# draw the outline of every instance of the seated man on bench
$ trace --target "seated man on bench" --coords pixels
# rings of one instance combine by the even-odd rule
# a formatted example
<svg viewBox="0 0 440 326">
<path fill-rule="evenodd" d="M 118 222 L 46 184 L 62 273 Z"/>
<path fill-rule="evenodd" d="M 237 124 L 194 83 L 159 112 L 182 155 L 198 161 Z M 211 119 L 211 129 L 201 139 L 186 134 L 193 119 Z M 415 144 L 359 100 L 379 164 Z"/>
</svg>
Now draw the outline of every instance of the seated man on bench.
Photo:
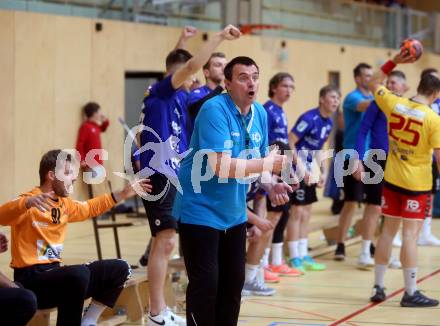
<svg viewBox="0 0 440 326">
<path fill-rule="evenodd" d="M 10 280 L 7 276 L 0 272 L 0 312 L 2 324 L 6 325 L 25 326 L 35 313 L 37 308 L 37 302 L 34 294 L 29 290 L 20 288 L 17 284 Z M 4 234 L 0 233 L 0 253 L 7 251 L 8 247 L 8 240 Z"/>
<path fill-rule="evenodd" d="M 39 168 L 40 186 L 20 196 L 16 199 L 0 206 L 0 225 L 11 225 L 12 242 L 11 265 L 14 270 L 14 280 L 21 283 L 25 288 L 34 292 L 37 298 L 39 309 L 58 307 L 57 325 L 95 326 L 99 317 L 106 307 L 113 307 L 132 271 L 126 261 L 114 259 L 97 261 L 81 265 L 62 266 L 61 253 L 68 223 L 81 221 L 98 216 L 108 210 L 120 201 L 135 195 L 135 188 L 150 192 L 151 186 L 148 179 L 140 180 L 135 184 L 126 186 L 122 191 L 102 195 L 84 202 L 75 201 L 69 198 L 76 177 L 73 172 L 71 155 L 60 150 L 51 150 L 42 157 Z M 84 300 L 91 296 L 93 300 L 82 318 Z"/>
</svg>

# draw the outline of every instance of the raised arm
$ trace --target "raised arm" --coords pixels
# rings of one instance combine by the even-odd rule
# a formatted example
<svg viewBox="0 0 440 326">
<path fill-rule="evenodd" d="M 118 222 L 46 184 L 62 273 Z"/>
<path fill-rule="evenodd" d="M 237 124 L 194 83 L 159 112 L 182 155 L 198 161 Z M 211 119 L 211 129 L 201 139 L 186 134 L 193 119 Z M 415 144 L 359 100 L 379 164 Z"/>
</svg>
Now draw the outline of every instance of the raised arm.
<svg viewBox="0 0 440 326">
<path fill-rule="evenodd" d="M 224 30 L 220 32 L 215 34 L 204 46 L 196 55 L 189 60 L 172 75 L 171 83 L 174 89 L 178 89 L 185 81 L 199 70 L 209 59 L 211 55 L 219 45 L 219 44 L 225 40 L 234 40 L 239 38 L 241 34 L 239 30 L 235 27 L 229 24 Z"/>
<path fill-rule="evenodd" d="M 417 60 L 406 51 L 396 54 L 392 60 L 389 60 L 378 69 L 373 75 L 368 85 L 369 90 L 374 94 L 380 86 L 382 86 L 389 73 L 399 64 L 411 63 Z"/>
<path fill-rule="evenodd" d="M 197 34 L 197 28 L 196 28 L 192 26 L 185 26 L 182 30 L 181 34 L 177 43 L 174 49 L 174 50 L 181 49 L 186 49 L 187 43 L 188 40 L 193 37 Z"/>
</svg>

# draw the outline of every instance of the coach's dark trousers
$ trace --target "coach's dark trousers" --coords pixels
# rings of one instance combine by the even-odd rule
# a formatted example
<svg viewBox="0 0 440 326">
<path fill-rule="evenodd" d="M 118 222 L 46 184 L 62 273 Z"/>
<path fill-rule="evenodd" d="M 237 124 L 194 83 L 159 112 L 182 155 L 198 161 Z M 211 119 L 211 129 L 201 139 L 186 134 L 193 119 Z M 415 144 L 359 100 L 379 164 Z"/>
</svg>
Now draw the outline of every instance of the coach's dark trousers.
<svg viewBox="0 0 440 326">
<path fill-rule="evenodd" d="M 34 292 L 37 298 L 39 309 L 44 309 L 58 307 L 57 326 L 79 326 L 81 322 L 84 300 L 91 297 L 98 302 L 109 307 L 113 307 L 130 274 L 130 267 L 125 261 L 114 259 L 107 260 L 97 261 L 83 265 L 61 266 L 57 263 L 38 265 L 14 270 L 14 279 L 19 282 L 26 288 Z"/>
<path fill-rule="evenodd" d="M 189 280 L 186 296 L 186 310 L 187 326 L 233 326 L 237 325 L 240 308 L 241 292 L 244 283 L 245 269 L 246 223 L 221 231 L 205 226 L 186 224 L 180 223 L 179 231 L 184 258 Z"/>
</svg>

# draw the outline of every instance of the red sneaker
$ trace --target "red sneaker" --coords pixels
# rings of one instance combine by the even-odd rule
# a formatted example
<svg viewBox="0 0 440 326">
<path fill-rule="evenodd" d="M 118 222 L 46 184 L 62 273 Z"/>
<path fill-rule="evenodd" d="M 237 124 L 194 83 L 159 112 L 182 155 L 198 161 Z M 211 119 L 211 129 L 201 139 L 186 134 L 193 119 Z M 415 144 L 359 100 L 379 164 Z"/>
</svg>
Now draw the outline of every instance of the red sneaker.
<svg viewBox="0 0 440 326">
<path fill-rule="evenodd" d="M 278 283 L 280 280 L 278 274 L 272 272 L 265 268 L 264 269 L 264 279 L 266 283 Z"/>
<path fill-rule="evenodd" d="M 300 271 L 296 269 L 288 267 L 286 264 L 281 264 L 283 265 L 270 265 L 269 264 L 268 269 L 270 272 L 277 273 L 279 276 L 296 277 L 303 275 L 303 272 Z"/>
</svg>

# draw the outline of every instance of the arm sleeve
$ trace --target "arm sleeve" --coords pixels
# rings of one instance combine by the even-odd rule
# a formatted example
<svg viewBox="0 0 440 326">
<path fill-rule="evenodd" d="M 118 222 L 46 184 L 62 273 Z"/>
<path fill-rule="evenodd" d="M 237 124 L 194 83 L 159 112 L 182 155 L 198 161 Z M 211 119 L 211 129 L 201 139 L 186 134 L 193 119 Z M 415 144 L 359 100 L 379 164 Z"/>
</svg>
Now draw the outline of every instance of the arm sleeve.
<svg viewBox="0 0 440 326">
<path fill-rule="evenodd" d="M 366 111 L 361 122 L 360 126 L 356 140 L 355 149 L 358 153 L 361 160 L 364 157 L 366 148 L 365 147 L 366 141 L 368 134 L 377 118 L 377 114 L 379 113 L 379 109 L 377 106 L 376 102 L 372 102 Z"/>
<path fill-rule="evenodd" d="M 304 116 L 300 116 L 293 127 L 292 126 L 291 132 L 297 136 L 298 140 L 298 141 L 302 139 L 307 132 L 312 128 L 312 122 L 303 115 Z"/>
<path fill-rule="evenodd" d="M 343 110 L 356 111 L 357 111 L 357 106 L 363 99 L 363 98 L 359 96 L 356 92 L 352 92 L 354 93 L 350 93 L 344 100 L 343 105 Z"/>
<path fill-rule="evenodd" d="M 163 99 L 167 99 L 173 96 L 176 90 L 173 88 L 171 80 L 172 76 L 173 75 L 170 75 L 165 78 L 152 86 L 152 88 L 150 91 L 151 94 L 155 94 L 158 98 Z"/>
<path fill-rule="evenodd" d="M 26 197 L 20 197 L 16 199 L 6 203 L 0 207 L 0 225 L 7 225 L 11 226 L 19 223 L 22 217 L 27 210 L 25 206 Z"/>
<path fill-rule="evenodd" d="M 208 149 L 217 152 L 222 152 L 230 148 L 225 147 L 225 142 L 232 141 L 229 126 L 226 117 L 218 103 L 214 101 L 209 101 L 203 105 L 199 114 L 196 120 L 196 124 L 198 125 L 198 133 L 200 149 Z"/>
<path fill-rule="evenodd" d="M 110 123 L 110 122 L 108 119 L 104 121 L 100 127 L 101 131 L 101 132 L 105 132 L 107 129 Z"/>
<path fill-rule="evenodd" d="M 374 95 L 375 99 L 376 102 L 379 108 L 384 112 L 387 117 L 387 119 L 390 115 L 399 99 L 399 97 L 391 92 L 386 88 L 384 86 L 380 86 L 376 91 Z"/>
<path fill-rule="evenodd" d="M 88 130 L 84 125 L 82 126 L 81 126 L 79 130 L 78 135 L 77 141 L 76 148 L 80 155 L 82 162 L 85 158 L 87 153 L 86 152 L 86 145 L 88 137 Z"/>
<path fill-rule="evenodd" d="M 76 201 L 69 199 L 65 202 L 68 206 L 69 222 L 77 222 L 92 218 L 100 215 L 112 208 L 116 204 L 111 194 L 105 194 L 83 202 Z"/>
</svg>

